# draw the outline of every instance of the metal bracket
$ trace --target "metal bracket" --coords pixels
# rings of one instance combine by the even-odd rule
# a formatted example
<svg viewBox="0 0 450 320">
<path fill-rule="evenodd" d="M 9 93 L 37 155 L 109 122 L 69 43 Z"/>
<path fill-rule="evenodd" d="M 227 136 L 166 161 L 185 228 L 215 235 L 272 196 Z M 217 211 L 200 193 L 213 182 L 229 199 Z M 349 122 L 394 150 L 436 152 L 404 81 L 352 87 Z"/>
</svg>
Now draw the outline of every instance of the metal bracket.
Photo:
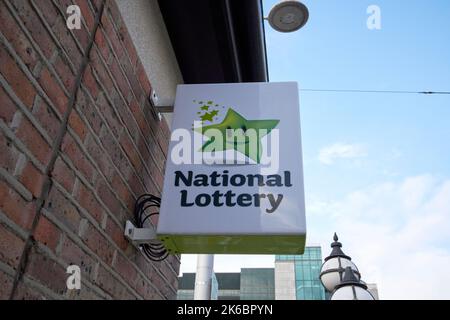
<svg viewBox="0 0 450 320">
<path fill-rule="evenodd" d="M 159 106 L 158 103 L 158 97 L 155 90 L 152 90 L 152 92 L 150 96 L 150 101 L 155 111 L 158 112 L 159 117 L 160 117 L 160 113 L 172 113 L 174 108 L 172 107 L 174 106 Z"/>
<path fill-rule="evenodd" d="M 140 244 L 150 243 L 159 244 L 160 242 L 157 237 L 156 232 L 153 228 L 139 228 L 135 227 L 133 223 L 131 221 L 127 220 L 126 222 L 124 235 L 132 244 L 137 246 Z"/>
</svg>

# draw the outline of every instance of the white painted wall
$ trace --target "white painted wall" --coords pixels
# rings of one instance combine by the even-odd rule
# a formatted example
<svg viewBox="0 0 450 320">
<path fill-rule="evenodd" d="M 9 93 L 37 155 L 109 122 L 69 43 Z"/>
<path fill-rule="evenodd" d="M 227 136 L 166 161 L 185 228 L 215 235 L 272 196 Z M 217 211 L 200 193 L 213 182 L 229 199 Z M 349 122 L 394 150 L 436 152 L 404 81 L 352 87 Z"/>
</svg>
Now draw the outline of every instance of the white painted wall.
<svg viewBox="0 0 450 320">
<path fill-rule="evenodd" d="M 153 88 L 155 89 L 158 96 L 158 105 L 163 106 L 173 106 L 174 102 L 177 85 L 183 83 L 182 77 L 158 4 L 156 0 L 116 0 L 117 4 L 136 48 L 138 54 Z M 169 127 L 171 123 L 171 117 L 167 116 Z"/>
</svg>

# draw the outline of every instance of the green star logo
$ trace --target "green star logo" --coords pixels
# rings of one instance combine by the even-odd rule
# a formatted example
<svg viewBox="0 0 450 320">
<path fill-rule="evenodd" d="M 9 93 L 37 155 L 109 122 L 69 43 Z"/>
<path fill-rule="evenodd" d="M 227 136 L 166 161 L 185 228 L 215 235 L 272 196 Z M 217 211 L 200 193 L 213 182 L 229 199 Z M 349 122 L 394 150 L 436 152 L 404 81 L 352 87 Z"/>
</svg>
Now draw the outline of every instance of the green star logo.
<svg viewBox="0 0 450 320">
<path fill-rule="evenodd" d="M 260 163 L 262 151 L 261 139 L 279 124 L 279 120 L 248 120 L 231 108 L 229 108 L 225 117 L 221 123 L 199 127 L 194 130 L 209 138 L 209 139 L 201 148 L 201 152 L 223 151 L 233 149 L 243 154 L 257 163 Z M 212 113 L 207 113 L 200 118 L 203 121 L 207 120 L 212 122 Z M 217 115 L 218 111 L 213 114 Z"/>
<path fill-rule="evenodd" d="M 200 117 L 201 121 L 206 121 L 213 122 L 213 118 L 215 114 L 212 112 L 208 112 L 206 113 Z"/>
</svg>

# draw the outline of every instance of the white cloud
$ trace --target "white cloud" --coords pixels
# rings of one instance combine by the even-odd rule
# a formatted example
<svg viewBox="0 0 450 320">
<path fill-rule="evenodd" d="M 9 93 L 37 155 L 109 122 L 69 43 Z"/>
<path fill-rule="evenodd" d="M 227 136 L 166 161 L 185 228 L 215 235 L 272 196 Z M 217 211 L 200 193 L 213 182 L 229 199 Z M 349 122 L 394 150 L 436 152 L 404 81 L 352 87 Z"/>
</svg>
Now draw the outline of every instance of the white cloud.
<svg viewBox="0 0 450 320">
<path fill-rule="evenodd" d="M 334 163 L 335 160 L 343 158 L 348 159 L 352 159 L 365 157 L 367 156 L 367 152 L 363 146 L 357 144 L 353 144 L 335 143 L 335 144 L 322 148 L 319 152 L 318 158 L 320 162 L 326 165 L 330 165 Z"/>
<path fill-rule="evenodd" d="M 398 183 L 383 183 L 350 193 L 339 201 L 325 201 L 318 198 L 312 199 L 307 207 L 309 231 L 309 236 L 319 239 L 322 244 L 329 244 L 333 233 L 337 231 L 343 244 L 343 251 L 351 256 L 359 268 L 365 281 L 378 283 L 381 299 L 449 299 L 450 274 L 447 269 L 450 264 L 450 180 L 440 181 L 429 175 L 409 177 Z M 324 252 L 324 257 L 330 253 L 328 248 Z"/>
</svg>

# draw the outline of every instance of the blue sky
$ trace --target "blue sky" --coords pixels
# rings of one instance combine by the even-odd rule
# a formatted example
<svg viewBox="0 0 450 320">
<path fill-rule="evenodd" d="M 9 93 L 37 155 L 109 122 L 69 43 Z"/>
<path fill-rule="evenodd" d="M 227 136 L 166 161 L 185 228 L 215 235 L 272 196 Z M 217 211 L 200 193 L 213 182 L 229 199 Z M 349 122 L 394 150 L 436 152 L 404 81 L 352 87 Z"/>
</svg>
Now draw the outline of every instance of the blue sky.
<svg viewBox="0 0 450 320">
<path fill-rule="evenodd" d="M 444 266 L 450 264 L 450 95 L 433 96 L 398 94 L 300 92 L 300 101 L 308 233 L 308 242 L 321 243 L 325 255 L 329 253 L 329 243 L 334 231 L 338 232 L 344 245 L 344 251 L 351 256 L 360 269 L 364 281 L 378 283 L 381 298 L 450 298 L 448 288 L 450 277 Z M 295 33 L 283 34 L 275 31 L 266 23 L 266 37 L 270 81 L 297 81 L 300 88 L 321 89 L 399 90 L 414 91 L 450 91 L 450 2 L 445 0 L 420 1 L 304 0 L 310 12 L 310 18 L 305 27 Z M 273 257 L 249 256 L 244 257 L 216 256 L 215 271 L 238 271 L 240 267 L 273 266 Z M 369 30 L 365 24 L 368 17 L 366 10 L 369 5 L 378 5 L 381 10 L 381 30 Z M 183 256 L 182 271 L 195 271 L 195 256 Z M 263 0 L 266 13 L 278 1 Z M 423 268 L 433 268 L 432 279 L 427 278 Z"/>
</svg>

